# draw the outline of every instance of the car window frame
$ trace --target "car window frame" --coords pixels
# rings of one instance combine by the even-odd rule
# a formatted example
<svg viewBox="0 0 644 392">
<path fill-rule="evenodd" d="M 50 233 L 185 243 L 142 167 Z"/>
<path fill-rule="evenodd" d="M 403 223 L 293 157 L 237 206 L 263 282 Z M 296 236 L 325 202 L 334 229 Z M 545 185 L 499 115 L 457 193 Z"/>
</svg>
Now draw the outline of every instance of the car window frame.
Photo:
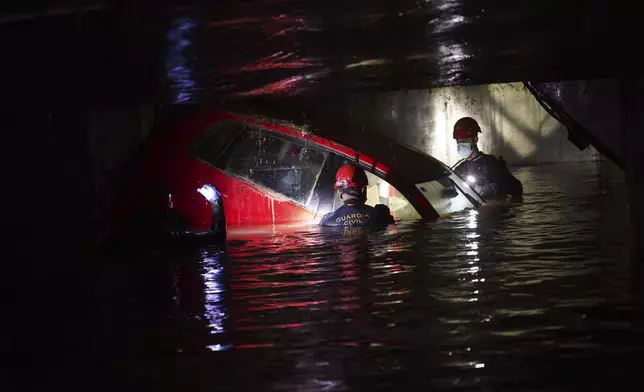
<svg viewBox="0 0 644 392">
<path fill-rule="evenodd" d="M 309 206 L 316 191 L 320 189 L 320 182 L 323 171 L 327 170 L 332 160 L 331 154 L 349 162 L 356 164 L 365 170 L 386 182 L 398 190 L 407 200 L 421 217 L 423 220 L 423 214 L 412 195 L 415 189 L 413 184 L 411 185 L 405 181 L 401 181 L 398 185 L 392 184 L 388 178 L 377 170 L 372 170 L 375 164 L 371 167 L 359 161 L 360 152 L 356 151 L 357 156 L 352 156 L 324 145 L 300 138 L 257 124 L 251 124 L 231 119 L 227 119 L 210 124 L 209 129 L 201 134 L 191 147 L 191 156 L 203 163 L 224 172 L 228 175 L 232 176 L 268 193 L 272 197 L 286 200 L 317 214 L 324 200 L 319 200 L 317 206 Z M 278 191 L 253 181 L 248 178 L 228 171 L 228 165 L 231 157 L 239 146 L 249 135 L 253 129 L 266 132 L 278 138 L 293 142 L 303 147 L 307 147 L 326 154 L 304 203 Z M 229 139 L 213 163 L 198 157 L 193 153 L 198 145 L 212 135 L 212 128 L 223 123 L 230 123 L 239 125 L 243 128 Z M 331 200 L 332 209 L 336 207 Z M 332 195 L 336 192 L 332 191 Z"/>
<path fill-rule="evenodd" d="M 227 120 L 229 122 L 239 124 L 244 126 L 243 130 L 233 137 L 219 156 L 216 161 L 216 166 L 206 161 L 205 163 L 218 169 L 223 171 L 228 175 L 232 176 L 266 192 L 276 199 L 284 199 L 304 208 L 309 211 L 315 212 L 317 208 L 313 208 L 309 205 L 321 176 L 322 171 L 327 164 L 330 154 L 335 153 L 319 145 L 270 128 L 255 124 L 248 124 L 243 122 Z M 292 142 L 302 147 L 307 147 L 324 154 L 324 160 L 315 176 L 314 182 L 306 196 L 304 202 L 300 201 L 267 186 L 256 182 L 248 178 L 229 171 L 229 167 L 230 159 L 240 144 L 248 138 L 252 130 L 257 130 L 263 132 L 267 132 L 275 138 Z"/>
<path fill-rule="evenodd" d="M 362 163 L 354 157 L 348 155 L 341 152 L 335 151 L 323 145 L 317 145 L 321 149 L 327 150 L 331 154 L 333 154 L 339 158 L 362 168 L 362 169 L 380 179 L 396 189 L 408 202 L 420 217 L 420 220 L 425 219 L 422 210 L 418 204 L 417 200 L 413 196 L 413 192 L 420 192 L 415 189 L 412 183 L 405 181 L 396 182 L 397 184 L 391 183 L 391 176 L 386 176 L 376 170 L 373 170 L 371 166 Z M 327 202 L 331 207 L 331 212 L 336 209 L 336 193 L 333 189 L 331 196 L 331 200 Z M 330 165 L 332 161 L 331 156 L 329 155 L 326 161 L 326 165 Z M 335 181 L 334 181 L 329 184 L 332 188 Z M 328 170 L 330 168 L 324 167 Z M 375 162 L 373 166 L 375 168 Z M 335 168 L 336 171 L 339 168 Z"/>
<path fill-rule="evenodd" d="M 227 158 L 227 153 L 230 149 L 243 134 L 247 132 L 248 124 L 247 124 L 227 119 L 208 124 L 208 129 L 199 136 L 191 146 L 189 152 L 192 157 L 207 165 L 218 169 L 223 170 L 221 163 L 223 160 L 224 166 Z M 216 127 L 226 123 L 230 123 L 242 126 L 241 130 L 227 140 L 221 150 L 213 161 L 213 163 L 199 156 L 196 152 L 199 146 L 203 143 L 216 132 Z"/>
</svg>

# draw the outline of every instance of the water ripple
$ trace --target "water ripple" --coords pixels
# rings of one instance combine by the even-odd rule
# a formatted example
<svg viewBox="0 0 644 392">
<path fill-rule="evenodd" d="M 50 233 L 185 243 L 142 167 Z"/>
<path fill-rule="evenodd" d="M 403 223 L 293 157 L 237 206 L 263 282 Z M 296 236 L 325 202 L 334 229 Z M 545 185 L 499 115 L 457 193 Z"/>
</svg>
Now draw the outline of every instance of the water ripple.
<svg viewBox="0 0 644 392">
<path fill-rule="evenodd" d="M 637 364 L 643 353 L 630 281 L 625 267 L 601 246 L 607 235 L 626 238 L 623 227 L 616 224 L 613 230 L 600 230 L 604 217 L 621 206 L 606 205 L 599 189 L 604 186 L 593 165 L 579 164 L 560 167 L 522 168 L 517 173 L 526 188 L 525 203 L 512 206 L 493 206 L 477 211 L 466 211 L 434 223 L 407 223 L 364 236 L 344 237 L 315 230 L 231 241 L 225 249 L 211 247 L 161 257 L 172 266 L 173 309 L 142 307 L 142 313 L 169 316 L 172 333 L 171 345 L 191 363 L 205 361 L 198 369 L 200 387 L 228 390 L 292 390 L 305 391 L 443 389 L 508 390 L 605 390 L 614 382 L 638 378 Z M 228 364 L 221 368 L 205 366 L 210 360 Z M 217 357 L 208 360 L 198 356 L 202 349 Z"/>
</svg>

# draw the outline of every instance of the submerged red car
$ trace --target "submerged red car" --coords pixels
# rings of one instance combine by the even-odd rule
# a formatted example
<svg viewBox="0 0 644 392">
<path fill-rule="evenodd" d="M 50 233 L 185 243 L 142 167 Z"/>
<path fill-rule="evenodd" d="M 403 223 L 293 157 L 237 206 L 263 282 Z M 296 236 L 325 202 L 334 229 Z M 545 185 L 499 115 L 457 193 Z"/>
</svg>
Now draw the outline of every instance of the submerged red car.
<svg viewBox="0 0 644 392">
<path fill-rule="evenodd" d="M 229 233 L 252 226 L 288 223 L 316 223 L 325 214 L 337 208 L 341 203 L 333 187 L 335 171 L 344 163 L 353 162 L 364 168 L 369 178 L 367 205 L 386 204 L 396 220 L 419 219 L 432 220 L 446 214 L 476 206 L 484 201 L 465 182 L 448 167 L 431 156 L 377 134 L 318 124 L 296 124 L 284 120 L 219 109 L 212 109 L 182 120 L 145 142 L 117 210 L 118 225 L 127 225 L 133 218 L 141 215 L 161 217 L 174 233 L 203 233 L 213 229 L 215 219 L 220 215 Z"/>
</svg>

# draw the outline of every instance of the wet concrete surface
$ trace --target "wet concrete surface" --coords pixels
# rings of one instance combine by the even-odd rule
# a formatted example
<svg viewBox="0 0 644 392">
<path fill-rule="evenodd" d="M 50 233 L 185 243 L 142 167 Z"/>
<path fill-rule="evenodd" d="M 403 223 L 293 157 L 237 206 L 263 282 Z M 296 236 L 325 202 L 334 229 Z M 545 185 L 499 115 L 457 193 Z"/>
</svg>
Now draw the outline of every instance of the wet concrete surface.
<svg viewBox="0 0 644 392">
<path fill-rule="evenodd" d="M 327 2 L 258 0 L 206 2 L 76 2 L 68 8 L 64 2 L 49 8 L 6 6 L 0 21 L 0 44 L 8 54 L 0 62 L 0 78 L 16 88 L 12 101 L 49 104 L 72 101 L 82 106 L 90 102 L 104 104 L 142 101 L 160 103 L 211 102 L 238 97 L 366 90 L 383 90 L 529 80 L 548 81 L 639 74 L 643 61 L 633 52 L 642 33 L 641 14 L 624 2 L 592 2 L 427 0 Z"/>
<path fill-rule="evenodd" d="M 363 236 L 345 237 L 319 233 L 317 229 L 281 235 L 232 240 L 224 246 L 151 251 L 88 263 L 84 280 L 73 274 L 33 288 L 39 299 L 22 314 L 32 314 L 31 344 L 49 366 L 36 377 L 22 379 L 23 384 L 54 385 L 58 382 L 73 390 L 252 391 L 455 390 L 492 391 L 601 391 L 642 382 L 640 368 L 644 355 L 641 314 L 628 266 L 627 235 L 624 184 L 602 166 L 592 162 L 525 167 L 514 170 L 526 189 L 524 204 L 468 211 L 428 224 L 408 223 Z M 63 287 L 69 292 L 67 304 L 52 287 Z"/>
<path fill-rule="evenodd" d="M 191 45 L 186 44 L 185 53 L 196 53 L 195 58 L 186 57 L 186 65 L 194 65 L 192 79 L 209 96 L 225 93 L 242 96 L 296 94 L 318 91 L 413 89 L 443 86 L 526 80 L 554 80 L 589 77 L 638 71 L 619 59 L 620 48 L 631 46 L 631 35 L 642 29 L 628 23 L 630 17 L 623 4 L 600 2 L 563 4 L 559 2 L 459 1 L 444 0 L 428 1 L 409 0 L 394 2 L 365 0 L 349 2 L 272 1 L 240 3 L 223 11 L 205 6 L 191 13 L 187 10 L 171 22 L 176 25 L 194 23 L 193 34 L 186 35 Z M 195 98 L 203 91 L 194 89 Z"/>
</svg>

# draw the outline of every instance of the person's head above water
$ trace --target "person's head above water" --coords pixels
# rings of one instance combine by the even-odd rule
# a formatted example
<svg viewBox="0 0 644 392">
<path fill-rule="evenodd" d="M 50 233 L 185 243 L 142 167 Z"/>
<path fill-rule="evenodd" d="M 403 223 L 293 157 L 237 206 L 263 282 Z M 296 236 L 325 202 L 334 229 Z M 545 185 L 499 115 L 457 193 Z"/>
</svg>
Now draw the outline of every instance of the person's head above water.
<svg viewBox="0 0 644 392">
<path fill-rule="evenodd" d="M 351 164 L 345 164 L 338 169 L 336 173 L 336 179 L 334 187 L 340 194 L 341 200 L 358 199 L 364 202 L 366 199 L 366 188 L 368 185 L 368 180 L 364 170 Z"/>
<path fill-rule="evenodd" d="M 453 137 L 457 143 L 457 149 L 458 153 L 461 158 L 473 159 L 477 156 L 479 151 L 477 146 L 478 138 L 478 133 L 482 132 L 477 121 L 470 117 L 463 117 L 454 124 Z"/>
</svg>

